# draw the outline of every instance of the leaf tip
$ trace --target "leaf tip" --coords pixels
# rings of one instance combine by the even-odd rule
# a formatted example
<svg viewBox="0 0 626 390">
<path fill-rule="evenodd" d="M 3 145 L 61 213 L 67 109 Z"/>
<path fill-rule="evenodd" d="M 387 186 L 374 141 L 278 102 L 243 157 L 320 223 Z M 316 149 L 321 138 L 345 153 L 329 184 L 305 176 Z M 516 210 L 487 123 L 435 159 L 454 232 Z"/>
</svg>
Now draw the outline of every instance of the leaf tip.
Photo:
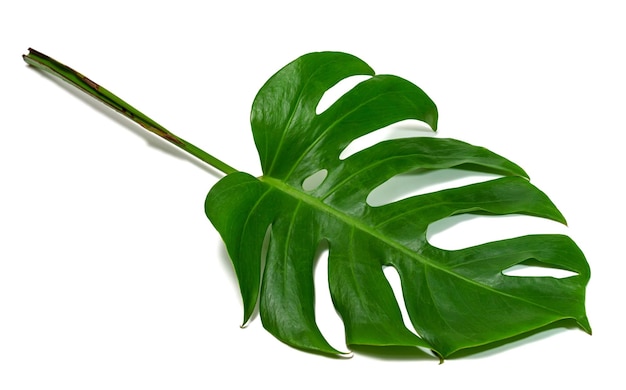
<svg viewBox="0 0 626 390">
<path fill-rule="evenodd" d="M 432 349 L 430 351 L 433 356 L 439 359 L 439 365 L 443 364 L 445 361 L 445 359 L 443 355 L 437 351 Z"/>
<path fill-rule="evenodd" d="M 246 318 L 242 324 L 240 325 L 240 329 L 246 329 L 250 323 L 251 322 L 251 318 Z"/>
<path fill-rule="evenodd" d="M 348 359 L 350 359 L 354 357 L 354 352 L 352 351 L 343 352 L 339 351 L 338 353 L 338 357 Z"/>
<path fill-rule="evenodd" d="M 577 321 L 577 322 L 584 332 L 591 336 L 592 334 L 592 329 L 586 316 L 580 320 Z"/>
</svg>

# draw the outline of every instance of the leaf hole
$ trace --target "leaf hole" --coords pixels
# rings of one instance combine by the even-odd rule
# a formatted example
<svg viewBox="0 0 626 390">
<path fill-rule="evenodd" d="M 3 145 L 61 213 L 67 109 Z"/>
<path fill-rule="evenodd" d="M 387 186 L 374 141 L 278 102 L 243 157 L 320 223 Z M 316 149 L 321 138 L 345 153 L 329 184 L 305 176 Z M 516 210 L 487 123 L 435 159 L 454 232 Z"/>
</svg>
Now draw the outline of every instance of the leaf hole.
<svg viewBox="0 0 626 390">
<path fill-rule="evenodd" d="M 386 205 L 406 198 L 451 188 L 454 188 L 486 181 L 501 177 L 495 174 L 469 171 L 464 169 L 451 168 L 449 169 L 421 169 L 394 176 L 371 191 L 367 198 L 367 203 L 373 207 Z"/>
<path fill-rule="evenodd" d="M 343 160 L 358 152 L 368 148 L 385 140 L 416 137 L 421 136 L 434 136 L 435 134 L 427 124 L 421 121 L 412 119 L 407 119 L 371 132 L 355 139 L 341 152 L 339 158 Z"/>
<path fill-rule="evenodd" d="M 327 90 L 323 95 L 316 107 L 316 114 L 320 114 L 327 110 L 333 104 L 341 97 L 360 83 L 372 77 L 371 76 L 363 75 L 354 75 L 346 78 L 340 81 L 332 87 Z"/>
<path fill-rule="evenodd" d="M 305 179 L 302 184 L 302 188 L 306 191 L 310 191 L 314 190 L 319 187 L 326 178 L 328 174 L 328 170 L 323 169 L 316 172 Z"/>
<path fill-rule="evenodd" d="M 524 215 L 488 215 L 462 214 L 445 218 L 429 225 L 427 232 L 427 238 L 430 244 L 438 248 L 446 250 L 458 250 L 490 242 L 534 234 L 565 234 L 566 226 L 554 221 L 542 218 Z"/>
<path fill-rule="evenodd" d="M 383 271 L 384 275 L 388 282 L 394 294 L 396 300 L 400 309 L 405 327 L 413 333 L 419 336 L 415 330 L 411 322 L 405 303 L 402 291 L 401 279 L 399 274 L 395 267 L 391 266 L 383 266 Z"/>
<path fill-rule="evenodd" d="M 551 277 L 559 279 L 570 277 L 579 275 L 578 273 L 562 268 L 540 262 L 535 259 L 530 259 L 518 264 L 517 264 L 502 271 L 503 275 L 515 277 Z"/>
<path fill-rule="evenodd" d="M 328 275 L 328 266 L 329 244 L 327 240 L 322 240 L 317 248 L 314 266 L 314 274 L 315 314 L 318 327 L 326 340 L 338 350 L 347 351 L 350 349 L 346 346 L 344 327 L 343 323 L 333 304 L 330 292 Z"/>
</svg>

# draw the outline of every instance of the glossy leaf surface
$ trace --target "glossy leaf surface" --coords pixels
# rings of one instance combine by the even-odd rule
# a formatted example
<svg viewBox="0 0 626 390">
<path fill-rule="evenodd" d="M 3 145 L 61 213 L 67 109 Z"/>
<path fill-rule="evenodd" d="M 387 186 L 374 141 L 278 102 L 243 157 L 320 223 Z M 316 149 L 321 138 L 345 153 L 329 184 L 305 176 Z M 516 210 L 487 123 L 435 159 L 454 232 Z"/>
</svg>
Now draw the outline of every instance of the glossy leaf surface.
<svg viewBox="0 0 626 390">
<path fill-rule="evenodd" d="M 378 75 L 362 60 L 344 53 L 325 52 L 308 54 L 287 65 L 267 81 L 254 100 L 251 116 L 252 129 L 264 174 L 259 179 L 242 172 L 228 174 L 211 189 L 206 200 L 206 213 L 226 244 L 238 278 L 244 305 L 244 323 L 250 319 L 258 300 L 261 319 L 265 328 L 279 339 L 297 348 L 334 354 L 339 352 L 324 339 L 315 321 L 314 288 L 329 288 L 336 309 L 344 323 L 347 345 L 391 345 L 428 347 L 444 357 L 458 350 L 509 338 L 563 319 L 574 319 L 586 332 L 591 332 L 584 308 L 585 288 L 591 274 L 583 254 L 572 240 L 562 235 L 526 236 L 453 251 L 437 249 L 425 239 L 428 225 L 449 216 L 467 213 L 502 215 L 525 214 L 565 222 L 561 214 L 545 194 L 531 184 L 522 168 L 489 150 L 452 139 L 425 137 L 386 140 L 340 160 L 339 155 L 353 140 L 386 126 L 407 119 L 421 120 L 435 130 L 437 122 L 437 107 L 423 91 L 406 80 L 391 75 Z M 374 208 L 366 202 L 370 192 L 394 176 L 418 169 L 458 168 L 499 173 L 499 179 L 416 196 Z M 502 271 L 529 260 L 577 273 L 567 278 L 505 276 Z M 355 75 L 371 75 L 318 115 L 315 111 L 324 93 L 342 79 Z M 329 243 L 328 286 L 314 286 L 313 272 L 316 250 L 323 241 Z M 400 277 L 404 302 L 398 303 L 382 269 L 387 266 L 395 267 Z M 303 184 L 307 178 L 323 170 L 328 173 L 319 186 L 305 190 Z M 399 304 L 405 305 L 415 331 L 405 328 Z M 266 232 L 270 232 L 267 253 L 263 257 Z"/>
</svg>

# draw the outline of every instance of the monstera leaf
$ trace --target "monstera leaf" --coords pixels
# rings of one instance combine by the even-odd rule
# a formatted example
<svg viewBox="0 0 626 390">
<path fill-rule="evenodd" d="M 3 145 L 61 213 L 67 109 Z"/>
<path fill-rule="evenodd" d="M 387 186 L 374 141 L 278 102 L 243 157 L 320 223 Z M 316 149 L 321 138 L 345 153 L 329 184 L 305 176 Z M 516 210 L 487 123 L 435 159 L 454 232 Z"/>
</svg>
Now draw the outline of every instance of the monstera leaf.
<svg viewBox="0 0 626 390">
<path fill-rule="evenodd" d="M 254 101 L 250 120 L 264 175 L 258 179 L 240 171 L 226 176 L 213 187 L 206 198 L 206 214 L 223 238 L 237 274 L 244 303 L 244 321 L 248 321 L 260 296 L 260 314 L 263 326 L 277 338 L 294 347 L 329 353 L 339 352 L 326 341 L 315 323 L 314 287 L 312 270 L 318 245 L 328 242 L 328 282 L 333 303 L 344 324 L 347 345 L 417 346 L 430 348 L 444 357 L 460 349 L 508 338 L 566 318 L 574 318 L 583 329 L 590 331 L 584 308 L 585 286 L 589 278 L 589 268 L 583 255 L 571 239 L 560 235 L 527 236 L 454 251 L 441 250 L 429 244 L 425 236 L 429 224 L 450 216 L 464 213 L 525 214 L 565 222 L 561 214 L 545 194 L 530 184 L 523 169 L 491 151 L 452 139 L 422 137 L 384 141 L 340 160 L 340 153 L 356 138 L 401 120 L 416 119 L 436 128 L 437 114 L 436 106 L 422 90 L 402 78 L 377 74 L 357 85 L 321 114 L 316 114 L 316 108 L 325 91 L 347 76 L 375 74 L 366 63 L 348 54 L 327 52 L 305 55 L 283 68 L 264 85 Z M 418 169 L 442 169 L 455 167 L 500 173 L 502 179 L 416 196 L 375 208 L 367 203 L 370 192 L 395 175 Z M 505 276 L 502 271 L 530 259 L 578 274 L 567 278 Z M 400 276 L 404 302 L 417 335 L 405 328 L 399 305 L 383 272 L 385 266 L 393 266 Z M 304 190 L 304 180 L 321 171 L 327 175 L 317 188 Z M 262 255 L 267 229 L 271 234 L 265 259 Z"/>
<path fill-rule="evenodd" d="M 383 141 L 343 159 L 339 156 L 353 140 L 386 126 L 407 119 L 419 120 L 436 129 L 437 108 L 424 92 L 406 80 L 391 75 L 376 75 L 366 63 L 349 54 L 328 52 L 308 54 L 285 66 L 262 87 L 253 103 L 251 119 L 253 133 L 264 173 L 259 179 L 235 169 L 175 135 L 87 77 L 31 48 L 23 60 L 31 65 L 62 78 L 166 140 L 225 173 L 206 198 L 205 212 L 224 240 L 237 275 L 244 304 L 244 323 L 250 319 L 258 301 L 262 323 L 268 331 L 289 345 L 306 350 L 332 354 L 341 353 L 327 342 L 315 322 L 314 287 L 313 270 L 319 245 L 329 245 L 328 282 L 333 303 L 344 324 L 347 345 L 414 346 L 431 349 L 443 358 L 458 350 L 512 337 L 563 319 L 574 319 L 583 330 L 591 332 L 584 308 L 585 288 L 591 274 L 583 254 L 572 240 L 562 235 L 526 236 L 453 251 L 439 249 L 428 243 L 426 234 L 429 224 L 450 216 L 467 213 L 502 215 L 523 214 L 564 222 L 564 218 L 544 193 L 532 186 L 522 168 L 489 150 L 451 139 L 424 137 Z M 367 202 L 370 193 L 393 176 L 418 169 L 438 170 L 457 167 L 500 174 L 500 179 L 416 196 L 376 207 Z M 529 260 L 575 273 L 566 278 L 507 276 L 502 271 Z M 315 113 L 323 94 L 336 83 L 352 75 L 371 75 L 321 113 Z M 382 269 L 394 266 L 400 277 L 404 303 L 415 332 L 405 327 L 399 304 Z M 316 186 L 304 185 L 310 177 L 323 178 Z"/>
</svg>

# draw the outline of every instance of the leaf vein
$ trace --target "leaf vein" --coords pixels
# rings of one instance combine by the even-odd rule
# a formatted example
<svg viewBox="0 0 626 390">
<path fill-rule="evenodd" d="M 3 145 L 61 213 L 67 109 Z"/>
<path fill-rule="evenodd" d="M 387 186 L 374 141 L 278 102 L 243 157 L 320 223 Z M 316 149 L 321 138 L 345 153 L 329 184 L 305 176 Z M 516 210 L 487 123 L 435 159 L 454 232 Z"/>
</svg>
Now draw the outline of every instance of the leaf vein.
<svg viewBox="0 0 626 390">
<path fill-rule="evenodd" d="M 395 93 L 397 91 L 390 91 L 385 93 L 377 95 L 356 105 L 352 110 L 350 110 L 343 115 L 338 118 L 327 126 L 311 143 L 298 158 L 294 162 L 291 169 L 285 176 L 285 180 L 288 180 L 295 170 L 310 151 L 316 147 L 317 145 L 324 137 L 327 134 L 336 126 L 340 123 L 346 118 L 367 104 L 389 94 Z M 315 115 L 315 119 L 317 119 L 325 114 Z"/>
</svg>

